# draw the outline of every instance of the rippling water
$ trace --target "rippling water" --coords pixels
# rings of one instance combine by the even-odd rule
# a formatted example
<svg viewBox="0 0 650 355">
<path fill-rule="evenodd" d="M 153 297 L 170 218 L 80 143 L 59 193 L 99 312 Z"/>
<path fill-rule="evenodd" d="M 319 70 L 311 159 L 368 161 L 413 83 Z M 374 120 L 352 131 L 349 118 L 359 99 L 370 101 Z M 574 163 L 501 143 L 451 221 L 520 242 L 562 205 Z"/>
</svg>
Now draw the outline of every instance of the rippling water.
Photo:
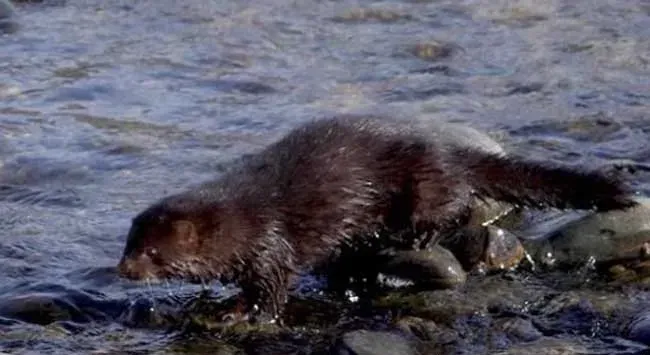
<svg viewBox="0 0 650 355">
<path fill-rule="evenodd" d="M 118 261 L 131 217 L 155 199 L 217 175 L 224 161 L 259 148 L 305 120 L 337 112 L 396 112 L 464 122 L 493 133 L 509 149 L 527 156 L 595 167 L 622 168 L 638 190 L 650 193 L 650 6 L 646 0 L 452 1 L 341 1 L 69 0 L 17 4 L 18 31 L 0 35 L 0 333 L 0 348 L 66 353 L 74 349 L 154 349 L 166 338 L 149 329 L 125 328 L 123 320 L 136 295 L 152 291 L 117 280 L 110 268 Z M 12 313 L 23 296 L 38 302 L 69 302 L 69 306 L 66 326 L 28 325 L 11 319 L 33 319 L 34 315 Z M 90 320 L 101 321 L 79 334 L 74 325 Z"/>
</svg>

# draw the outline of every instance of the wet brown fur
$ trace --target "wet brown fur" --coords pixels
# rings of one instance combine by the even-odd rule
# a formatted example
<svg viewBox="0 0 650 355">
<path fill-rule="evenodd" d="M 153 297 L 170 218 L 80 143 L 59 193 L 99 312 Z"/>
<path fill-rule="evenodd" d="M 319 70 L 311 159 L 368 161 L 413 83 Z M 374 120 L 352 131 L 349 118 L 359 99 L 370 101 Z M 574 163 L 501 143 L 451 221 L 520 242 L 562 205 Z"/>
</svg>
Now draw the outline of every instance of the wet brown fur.
<svg viewBox="0 0 650 355">
<path fill-rule="evenodd" d="M 313 270 L 350 243 L 383 244 L 407 248 L 425 248 L 460 226 L 468 218 L 470 201 L 475 195 L 486 196 L 524 206 L 611 210 L 633 205 L 620 183 L 595 172 L 584 172 L 520 161 L 450 145 L 440 145 L 428 134 L 411 128 L 409 124 L 378 117 L 355 117 L 348 116 L 317 121 L 301 126 L 254 156 L 241 160 L 220 178 L 187 191 L 162 199 L 141 213 L 134 219 L 119 267 L 121 274 L 132 279 L 180 278 L 193 280 L 217 278 L 238 283 L 248 306 L 255 304 L 271 314 L 281 314 L 290 287 L 298 273 Z"/>
</svg>

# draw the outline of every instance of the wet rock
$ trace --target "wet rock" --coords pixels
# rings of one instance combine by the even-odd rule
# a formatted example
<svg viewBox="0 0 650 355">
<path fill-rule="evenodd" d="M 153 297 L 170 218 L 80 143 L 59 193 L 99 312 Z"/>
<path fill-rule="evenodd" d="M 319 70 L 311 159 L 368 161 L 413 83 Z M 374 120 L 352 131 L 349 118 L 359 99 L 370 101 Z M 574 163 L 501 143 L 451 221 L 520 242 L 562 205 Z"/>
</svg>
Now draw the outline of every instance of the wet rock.
<svg viewBox="0 0 650 355">
<path fill-rule="evenodd" d="M 462 336 L 454 329 L 442 326 L 438 326 L 435 322 L 425 319 L 414 317 L 406 317 L 396 321 L 396 326 L 401 330 L 418 340 L 418 346 L 419 354 L 445 354 L 454 353 L 454 348 L 458 343 L 462 341 Z"/>
<path fill-rule="evenodd" d="M 635 260 L 620 260 L 609 263 L 614 265 L 608 266 L 607 263 L 602 263 L 604 267 L 599 268 L 604 271 L 611 280 L 613 284 L 625 284 L 634 283 L 640 285 L 650 285 L 650 260 L 642 260 L 639 259 Z"/>
<path fill-rule="evenodd" d="M 438 96 L 444 96 L 462 94 L 466 92 L 465 87 L 463 84 L 456 82 L 441 83 L 428 81 L 419 83 L 415 82 L 404 86 L 395 87 L 382 94 L 382 99 L 383 99 L 389 102 L 400 102 L 423 101 Z"/>
<path fill-rule="evenodd" d="M 508 204 L 488 199 L 483 200 L 475 199 L 471 206 L 471 215 L 468 224 L 456 232 L 454 236 L 444 241 L 440 244 L 451 251 L 467 272 L 476 268 L 483 272 L 508 270 L 516 267 L 525 256 L 525 251 L 517 236 L 500 227 L 502 225 L 506 226 L 518 224 L 522 219 L 522 213 Z"/>
<path fill-rule="evenodd" d="M 242 349 L 222 341 L 216 341 L 213 339 L 202 337 L 198 339 L 192 337 L 189 339 L 179 339 L 168 345 L 164 353 L 171 354 L 200 354 L 223 355 L 239 355 L 246 352 Z"/>
<path fill-rule="evenodd" d="M 628 339 L 641 343 L 648 345 L 650 345 L 650 309 L 644 309 L 632 318 L 624 331 L 624 336 Z"/>
<path fill-rule="evenodd" d="M 629 306 L 631 294 L 615 294 L 610 291 L 596 291 L 585 288 L 575 291 L 562 292 L 541 286 L 538 279 L 530 283 L 524 280 L 510 282 L 500 277 L 488 276 L 471 280 L 466 287 L 448 290 L 393 296 L 394 308 L 400 314 L 405 314 L 396 323 L 399 329 L 418 339 L 418 349 L 426 347 L 428 353 L 454 353 L 471 350 L 475 353 L 496 353 L 509 354 L 546 353 L 547 345 L 557 353 L 564 345 L 568 349 L 578 349 L 576 339 L 590 339 L 584 343 L 586 354 L 600 349 L 606 349 L 604 353 L 624 353 L 642 348 L 637 343 L 619 338 L 621 326 L 620 318 L 627 313 L 622 310 Z M 555 339 L 550 343 L 546 342 L 550 339 Z"/>
<path fill-rule="evenodd" d="M 449 250 L 437 245 L 427 250 L 399 251 L 390 253 L 390 255 L 384 255 L 389 259 L 381 268 L 383 274 L 409 280 L 419 285 L 435 288 L 449 288 L 466 282 L 466 275 L 462 266 L 453 254 Z"/>
<path fill-rule="evenodd" d="M 444 328 L 440 327 L 434 322 L 426 319 L 415 317 L 408 316 L 403 318 L 396 322 L 397 327 L 403 331 L 413 335 L 417 338 L 424 341 L 431 341 L 435 339 L 440 338 L 440 332 L 444 332 Z"/>
<path fill-rule="evenodd" d="M 350 9 L 334 17 L 333 20 L 337 22 L 349 23 L 380 22 L 389 23 L 412 19 L 411 15 L 402 13 L 395 10 L 375 8 L 356 8 L 354 9 Z"/>
<path fill-rule="evenodd" d="M 123 310 L 118 319 L 122 323 L 133 328 L 150 328 L 148 329 L 165 328 L 177 325 L 181 317 L 177 308 L 178 304 L 174 299 L 145 297 L 140 297 L 130 301 Z"/>
<path fill-rule="evenodd" d="M 581 42 L 579 43 L 570 43 L 564 46 L 562 46 L 560 50 L 566 53 L 574 54 L 590 50 L 595 47 L 593 43 L 585 42 Z"/>
<path fill-rule="evenodd" d="M 0 184 L 0 201 L 3 201 L 19 203 L 31 205 L 47 205 L 71 207 L 83 206 L 83 200 L 72 190 L 61 189 L 51 190 L 43 190 L 37 188 Z"/>
<path fill-rule="evenodd" d="M 506 95 L 523 95 L 527 94 L 541 91 L 545 85 L 543 83 L 539 83 L 519 84 L 514 84 L 508 85 L 508 91 Z"/>
<path fill-rule="evenodd" d="M 0 3 L 0 19 L 5 19 L 14 16 L 15 10 L 12 4 L 7 0 L 1 0 Z"/>
<path fill-rule="evenodd" d="M 616 335 L 616 330 L 607 313 L 614 311 L 608 310 L 607 306 L 604 302 L 597 304 L 593 303 L 592 300 L 598 301 L 593 294 L 586 294 L 575 292 L 568 292 L 559 294 L 545 298 L 545 302 L 538 302 L 536 306 L 531 307 L 531 313 L 539 315 L 536 320 L 536 326 L 544 335 L 548 336 L 564 334 L 569 330 L 573 334 L 579 334 L 592 337 L 598 337 Z"/>
<path fill-rule="evenodd" d="M 517 317 L 513 318 L 507 318 L 499 320 L 497 323 L 499 327 L 509 337 L 516 341 L 528 342 L 537 340 L 544 335 L 532 324 L 531 320 Z"/>
<path fill-rule="evenodd" d="M 445 58 L 449 57 L 453 52 L 454 48 L 451 44 L 433 40 L 431 41 L 418 43 L 413 46 L 410 50 L 412 54 L 421 59 L 429 61 L 434 61 Z"/>
<path fill-rule="evenodd" d="M 217 79 L 215 80 L 203 80 L 197 81 L 197 85 L 201 85 L 215 88 L 219 91 L 228 92 L 232 92 L 236 91 L 241 93 L 257 95 L 262 94 L 268 94 L 275 93 L 277 90 L 270 85 L 264 83 L 253 81 L 227 80 L 221 79 Z"/>
<path fill-rule="evenodd" d="M 580 339 L 543 337 L 536 341 L 517 344 L 505 350 L 490 353 L 496 355 L 519 355 L 523 354 L 540 355 L 563 355 L 586 354 L 619 354 L 632 355 L 637 353 L 631 351 L 638 351 L 642 349 L 638 344 L 628 344 L 624 342 L 616 340 L 607 343 L 592 339 L 588 341 Z M 630 351 L 624 351 L 629 349 Z"/>
<path fill-rule="evenodd" d="M 466 74 L 461 71 L 448 65 L 442 64 L 427 66 L 422 68 L 411 70 L 410 73 L 423 74 L 438 74 L 443 75 L 449 77 L 460 77 Z"/>
<path fill-rule="evenodd" d="M 540 22 L 547 20 L 556 11 L 554 2 L 539 3 L 522 0 L 516 1 L 497 1 L 493 2 L 488 5 L 476 8 L 476 16 L 483 17 L 490 19 L 496 23 L 514 27 L 525 28 L 531 27 Z"/>
<path fill-rule="evenodd" d="M 625 126 L 614 118 L 604 113 L 597 113 L 572 118 L 567 120 L 558 121 L 554 120 L 550 121 L 541 121 L 537 123 L 530 124 L 510 132 L 514 135 L 528 135 L 533 134 L 537 136 L 554 136 L 561 135 L 578 141 L 587 142 L 607 142 L 617 138 L 616 137 Z M 589 95 L 579 95 L 578 99 L 585 100 L 589 99 Z"/>
<path fill-rule="evenodd" d="M 398 334 L 392 332 L 378 331 L 358 330 L 344 334 L 336 347 L 335 354 L 344 355 L 401 355 L 418 354 L 412 341 Z"/>
<path fill-rule="evenodd" d="M 77 163 L 64 160 L 36 157 L 22 156 L 10 161 L 5 161 L 3 168 L 0 171 L 0 184 L 7 185 L 53 185 L 58 181 L 62 185 L 83 183 L 89 181 L 89 170 L 87 166 L 81 166 Z"/>
<path fill-rule="evenodd" d="M 44 325 L 56 322 L 86 323 L 96 321 L 105 321 L 117 317 L 120 311 L 120 301 L 103 300 L 100 296 L 77 290 L 67 289 L 60 286 L 44 284 L 17 290 L 10 295 L 6 295 L 0 298 L 0 315 L 7 318 L 15 319 L 30 323 Z"/>
<path fill-rule="evenodd" d="M 486 248 L 483 268 L 487 271 L 494 270 L 503 270 L 515 268 L 525 256 L 525 251 L 517 236 L 501 228 L 494 226 L 487 226 L 488 234 L 488 244 Z"/>
<path fill-rule="evenodd" d="M 413 293 L 392 292 L 375 300 L 374 305 L 379 308 L 393 310 L 402 314 L 427 319 L 443 326 L 450 326 L 461 316 L 483 311 L 486 307 L 486 300 L 473 298 L 464 292 L 461 292 L 455 289 L 449 289 L 445 290 L 428 291 Z"/>
<path fill-rule="evenodd" d="M 536 261 L 546 266 L 581 266 L 589 262 L 607 265 L 625 262 L 641 262 L 650 259 L 650 198 L 638 198 L 640 205 L 626 210 L 611 211 L 603 213 L 593 213 L 568 223 L 543 240 L 527 241 L 523 244 Z"/>
<path fill-rule="evenodd" d="M 19 25 L 15 20 L 15 9 L 11 3 L 7 0 L 0 0 L 0 34 L 5 33 L 10 33 L 14 32 L 18 29 Z"/>
</svg>

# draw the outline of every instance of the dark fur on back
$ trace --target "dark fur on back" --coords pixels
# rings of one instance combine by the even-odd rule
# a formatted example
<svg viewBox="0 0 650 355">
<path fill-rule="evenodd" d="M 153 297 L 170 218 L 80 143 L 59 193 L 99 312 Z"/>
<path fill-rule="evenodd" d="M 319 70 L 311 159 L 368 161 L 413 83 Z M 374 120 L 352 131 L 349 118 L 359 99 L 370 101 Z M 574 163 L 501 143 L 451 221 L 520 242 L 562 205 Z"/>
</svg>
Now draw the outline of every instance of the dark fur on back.
<svg viewBox="0 0 650 355">
<path fill-rule="evenodd" d="M 633 205 L 620 183 L 595 172 L 589 173 L 519 161 L 435 142 L 427 133 L 414 130 L 406 123 L 371 117 L 339 117 L 310 123 L 298 128 L 254 156 L 241 160 L 219 179 L 159 201 L 134 219 L 120 266 L 121 274 L 134 279 L 178 277 L 189 279 L 220 278 L 224 281 L 238 281 L 249 308 L 254 304 L 275 315 L 282 311 L 288 289 L 297 274 L 318 266 L 351 242 L 403 248 L 425 248 L 453 231 L 468 218 L 471 198 L 478 194 L 517 204 L 536 207 L 615 209 Z"/>
</svg>

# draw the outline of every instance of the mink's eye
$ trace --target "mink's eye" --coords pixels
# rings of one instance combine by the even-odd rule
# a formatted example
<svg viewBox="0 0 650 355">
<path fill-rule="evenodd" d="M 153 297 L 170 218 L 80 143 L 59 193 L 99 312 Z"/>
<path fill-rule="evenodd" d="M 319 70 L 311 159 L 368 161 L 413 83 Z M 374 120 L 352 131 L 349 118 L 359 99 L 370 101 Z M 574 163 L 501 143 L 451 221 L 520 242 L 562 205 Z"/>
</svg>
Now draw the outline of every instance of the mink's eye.
<svg viewBox="0 0 650 355">
<path fill-rule="evenodd" d="M 161 260 L 160 253 L 158 249 L 154 247 L 149 247 L 144 250 L 145 254 L 155 263 L 160 261 Z"/>
<path fill-rule="evenodd" d="M 157 256 L 159 253 L 158 249 L 153 247 L 148 247 L 150 248 L 146 248 L 145 252 L 148 256 L 153 257 Z"/>
</svg>

